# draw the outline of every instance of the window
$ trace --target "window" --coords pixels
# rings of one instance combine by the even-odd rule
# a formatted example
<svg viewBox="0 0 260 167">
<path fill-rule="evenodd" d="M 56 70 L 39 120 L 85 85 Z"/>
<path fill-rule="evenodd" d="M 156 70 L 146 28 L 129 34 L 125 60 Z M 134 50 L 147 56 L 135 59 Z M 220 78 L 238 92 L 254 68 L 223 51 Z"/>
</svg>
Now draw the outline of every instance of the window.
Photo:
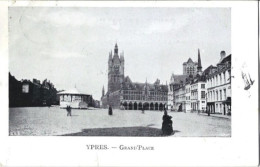
<svg viewBox="0 0 260 167">
<path fill-rule="evenodd" d="M 223 90 L 224 94 L 224 100 L 226 100 L 226 89 Z"/>
<path fill-rule="evenodd" d="M 201 91 L 201 98 L 205 98 L 205 91 Z"/>
<path fill-rule="evenodd" d="M 222 100 L 222 90 L 220 90 L 220 100 Z"/>
<path fill-rule="evenodd" d="M 65 95 L 61 95 L 60 97 L 60 101 L 64 101 L 64 97 L 63 96 Z"/>
<path fill-rule="evenodd" d="M 224 85 L 226 82 L 226 76 L 224 71 L 223 76 Z"/>
<path fill-rule="evenodd" d="M 205 88 L 205 84 L 201 84 L 201 88 Z"/>
<path fill-rule="evenodd" d="M 29 84 L 25 84 L 23 85 L 22 86 L 22 93 L 29 93 Z"/>
<path fill-rule="evenodd" d="M 221 85 L 222 83 L 222 77 L 220 72 L 219 76 L 220 82 L 219 84 Z"/>
</svg>

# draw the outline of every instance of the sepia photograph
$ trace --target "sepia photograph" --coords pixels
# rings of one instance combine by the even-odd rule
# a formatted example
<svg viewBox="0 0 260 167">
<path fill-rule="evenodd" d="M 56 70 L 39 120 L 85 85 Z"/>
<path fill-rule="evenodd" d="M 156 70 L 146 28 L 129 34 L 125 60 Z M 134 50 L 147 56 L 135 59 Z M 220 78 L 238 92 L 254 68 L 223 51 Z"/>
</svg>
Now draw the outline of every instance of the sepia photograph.
<svg viewBox="0 0 260 167">
<path fill-rule="evenodd" d="M 0 1 L 0 140 L 0 166 L 47 166 L 116 166 L 179 166 L 195 167 L 202 166 L 251 166 L 259 166 L 259 79 L 258 58 L 259 10 L 257 1 L 58 1 L 21 1 Z"/>
<path fill-rule="evenodd" d="M 231 137 L 232 99 L 232 78 L 231 21 L 231 8 L 204 8 L 200 7 L 178 8 L 161 7 L 146 8 L 127 7 L 123 8 L 109 7 L 56 7 L 8 7 L 9 65 L 9 136 L 124 136 L 147 137 Z M 249 86 L 254 82 L 250 77 L 246 79 Z"/>
</svg>

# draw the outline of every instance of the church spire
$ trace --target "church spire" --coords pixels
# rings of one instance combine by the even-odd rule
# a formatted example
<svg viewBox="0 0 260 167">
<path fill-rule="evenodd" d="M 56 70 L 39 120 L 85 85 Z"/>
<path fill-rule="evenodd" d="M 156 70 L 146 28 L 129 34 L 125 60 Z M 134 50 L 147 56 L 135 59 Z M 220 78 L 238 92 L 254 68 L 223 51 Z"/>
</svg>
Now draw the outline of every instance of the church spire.
<svg viewBox="0 0 260 167">
<path fill-rule="evenodd" d="M 118 54 L 118 47 L 117 43 L 115 44 L 114 53 L 117 54 Z"/>
<path fill-rule="evenodd" d="M 198 65 L 197 70 L 199 75 L 202 71 L 202 68 L 200 54 L 200 50 L 198 48 Z"/>
<path fill-rule="evenodd" d="M 103 84 L 102 94 L 102 98 L 105 94 L 105 89 Z"/>
<path fill-rule="evenodd" d="M 110 53 L 109 51 L 109 60 L 112 60 L 112 49 Z"/>
</svg>

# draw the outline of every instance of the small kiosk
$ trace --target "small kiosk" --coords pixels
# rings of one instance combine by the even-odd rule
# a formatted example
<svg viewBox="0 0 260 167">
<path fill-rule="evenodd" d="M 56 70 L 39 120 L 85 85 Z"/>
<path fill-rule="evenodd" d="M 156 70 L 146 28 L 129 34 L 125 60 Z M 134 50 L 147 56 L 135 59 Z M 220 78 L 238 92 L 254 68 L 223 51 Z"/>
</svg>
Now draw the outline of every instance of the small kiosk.
<svg viewBox="0 0 260 167">
<path fill-rule="evenodd" d="M 65 107 L 70 106 L 72 108 L 83 109 L 87 109 L 88 107 L 88 100 L 90 96 L 91 95 L 81 93 L 75 88 L 73 88 L 73 89 L 65 91 L 58 93 L 60 101 L 60 108 L 67 108 Z"/>
</svg>

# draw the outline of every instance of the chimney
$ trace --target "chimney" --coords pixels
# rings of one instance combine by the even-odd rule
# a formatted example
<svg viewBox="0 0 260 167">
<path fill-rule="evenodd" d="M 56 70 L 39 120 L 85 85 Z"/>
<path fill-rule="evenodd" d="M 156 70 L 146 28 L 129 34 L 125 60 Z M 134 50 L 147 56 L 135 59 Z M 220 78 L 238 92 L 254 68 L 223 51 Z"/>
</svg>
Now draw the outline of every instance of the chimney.
<svg viewBox="0 0 260 167">
<path fill-rule="evenodd" d="M 221 51 L 220 53 L 221 59 L 222 60 L 225 58 L 226 54 L 226 52 L 225 51 Z"/>
</svg>

